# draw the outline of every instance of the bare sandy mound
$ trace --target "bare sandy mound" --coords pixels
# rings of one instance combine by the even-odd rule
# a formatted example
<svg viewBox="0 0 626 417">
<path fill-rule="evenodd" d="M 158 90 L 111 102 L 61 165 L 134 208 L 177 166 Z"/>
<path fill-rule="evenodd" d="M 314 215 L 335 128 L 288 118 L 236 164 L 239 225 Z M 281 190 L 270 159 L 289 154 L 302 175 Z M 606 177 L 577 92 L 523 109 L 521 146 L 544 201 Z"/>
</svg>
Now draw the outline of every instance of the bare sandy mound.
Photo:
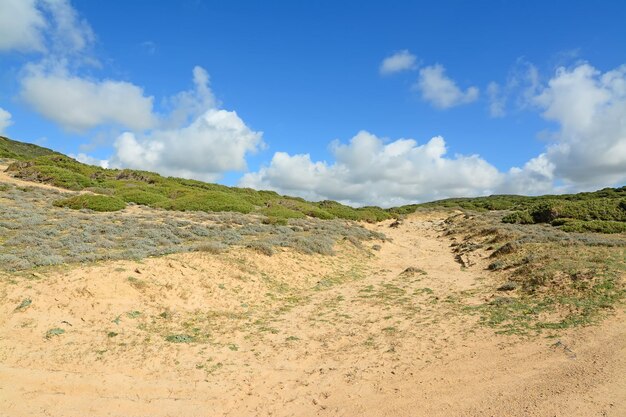
<svg viewBox="0 0 626 417">
<path fill-rule="evenodd" d="M 77 268 L 56 268 L 45 272 L 4 275 L 0 282 L 0 416 L 243 416 L 247 415 L 434 416 L 621 416 L 626 415 L 626 319 L 623 310 L 596 327 L 579 328 L 564 333 L 560 339 L 504 337 L 477 325 L 477 317 L 466 313 L 463 307 L 481 298 L 490 279 L 481 263 L 462 269 L 449 250 L 450 241 L 440 235 L 441 214 L 411 216 L 397 228 L 389 228 L 389 222 L 375 226 L 392 239 L 373 251 L 344 242 L 338 245 L 336 256 L 311 256 L 285 251 L 270 257 L 246 249 L 219 254 L 193 253 L 146 259 L 140 262 L 118 261 Z"/>
</svg>

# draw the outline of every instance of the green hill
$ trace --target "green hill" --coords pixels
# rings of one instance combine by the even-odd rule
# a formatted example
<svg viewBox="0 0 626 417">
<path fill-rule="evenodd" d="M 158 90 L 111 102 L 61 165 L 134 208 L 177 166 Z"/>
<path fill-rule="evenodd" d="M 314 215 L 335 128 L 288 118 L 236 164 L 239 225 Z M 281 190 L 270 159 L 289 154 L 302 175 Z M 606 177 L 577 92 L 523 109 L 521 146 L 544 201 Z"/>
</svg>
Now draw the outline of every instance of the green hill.
<svg viewBox="0 0 626 417">
<path fill-rule="evenodd" d="M 376 207 L 353 208 L 334 201 L 308 202 L 304 199 L 280 195 L 272 191 L 259 191 L 248 188 L 231 187 L 194 180 L 162 176 L 153 172 L 125 169 L 106 169 L 81 163 L 73 159 L 49 149 L 0 137 L 0 157 L 19 160 L 9 166 L 8 171 L 16 177 L 32 181 L 41 182 L 76 191 L 88 190 L 95 194 L 59 200 L 56 205 L 78 209 L 86 208 L 98 211 L 114 211 L 125 207 L 127 203 L 131 203 L 178 211 L 227 211 L 265 215 L 269 222 L 283 223 L 292 218 L 313 217 L 323 219 L 337 218 L 360 221 L 375 222 L 411 213 L 418 209 L 439 208 L 455 208 L 478 211 L 510 211 L 503 218 L 503 222 L 523 224 L 549 223 L 566 231 L 614 233 L 626 232 L 626 187 L 616 188 L 606 188 L 598 191 L 573 194 L 536 196 L 501 195 L 473 198 L 454 198 L 387 209 Z"/>
<path fill-rule="evenodd" d="M 495 195 L 486 197 L 468 198 L 454 198 L 396 208 L 390 210 L 396 214 L 410 213 L 420 208 L 457 208 L 476 211 L 488 211 L 505 210 L 511 212 L 503 216 L 502 221 L 506 223 L 527 224 L 548 223 L 560 228 L 565 231 L 576 232 L 626 233 L 626 186 L 619 188 L 606 188 L 598 191 L 573 194 L 553 195 L 546 195 L 533 197 L 514 195 Z"/>
<path fill-rule="evenodd" d="M 4 158 L 20 160 L 30 159 L 41 156 L 52 155 L 60 155 L 60 154 L 49 149 L 32 144 L 15 141 L 0 135 L 0 158 Z"/>
<path fill-rule="evenodd" d="M 7 168 L 13 176 L 26 180 L 50 184 L 73 191 L 90 191 L 97 195 L 88 195 L 57 201 L 56 205 L 79 209 L 86 208 L 98 211 L 114 211 L 125 207 L 126 203 L 132 203 L 170 210 L 183 211 L 228 211 L 266 215 L 269 221 L 283 223 L 290 218 L 302 218 L 308 216 L 323 219 L 339 218 L 359 221 L 376 222 L 393 217 L 392 213 L 377 207 L 353 208 L 334 201 L 309 202 L 304 199 L 280 195 L 272 191 L 259 191 L 248 188 L 230 187 L 193 180 L 162 176 L 153 172 L 125 169 L 106 169 L 81 163 L 71 158 L 45 148 L 2 138 L 0 157 L 18 159 Z"/>
</svg>

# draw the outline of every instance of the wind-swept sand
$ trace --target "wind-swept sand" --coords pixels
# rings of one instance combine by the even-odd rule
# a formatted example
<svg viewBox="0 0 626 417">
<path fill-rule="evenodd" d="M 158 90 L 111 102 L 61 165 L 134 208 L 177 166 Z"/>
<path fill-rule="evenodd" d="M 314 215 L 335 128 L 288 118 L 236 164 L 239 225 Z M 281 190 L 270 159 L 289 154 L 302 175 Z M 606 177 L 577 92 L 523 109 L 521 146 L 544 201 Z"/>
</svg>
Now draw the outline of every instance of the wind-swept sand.
<svg viewBox="0 0 626 417">
<path fill-rule="evenodd" d="M 599 326 L 567 330 L 558 340 L 539 337 L 525 339 L 500 335 L 477 325 L 477 317 L 466 313 L 461 306 L 478 302 L 492 292 L 494 277 L 484 270 L 484 262 L 463 270 L 454 260 L 448 239 L 439 235 L 443 214 L 414 214 L 398 228 L 389 228 L 389 221 L 375 226 L 392 239 L 380 251 L 357 248 L 349 242 L 339 244 L 337 257 L 309 256 L 287 251 L 268 257 L 249 250 L 232 250 L 224 254 L 192 253 L 146 259 L 140 262 L 122 261 L 78 267 L 68 266 L 34 274 L 28 273 L 0 276 L 0 415 L 9 416 L 345 416 L 626 416 L 626 323 L 623 308 Z M 26 298 L 33 300 L 29 307 L 14 310 Z M 46 334 L 50 329 L 64 329 L 63 335 Z"/>
</svg>

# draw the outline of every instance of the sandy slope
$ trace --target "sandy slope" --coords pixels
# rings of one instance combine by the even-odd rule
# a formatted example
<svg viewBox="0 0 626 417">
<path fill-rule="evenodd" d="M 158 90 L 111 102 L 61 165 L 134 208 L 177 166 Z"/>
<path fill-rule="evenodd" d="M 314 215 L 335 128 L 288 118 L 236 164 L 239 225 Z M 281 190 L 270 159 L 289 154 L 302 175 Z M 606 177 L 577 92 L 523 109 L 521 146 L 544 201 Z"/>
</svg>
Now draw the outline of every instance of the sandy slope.
<svg viewBox="0 0 626 417">
<path fill-rule="evenodd" d="M 247 250 L 222 254 L 182 254 L 136 262 L 103 263 L 94 266 L 51 270 L 41 274 L 3 277 L 0 284 L 0 416 L 301 416 L 320 415 L 363 416 L 626 416 L 626 324 L 623 309 L 597 327 L 579 328 L 563 334 L 557 346 L 554 339 L 501 336 L 476 325 L 476 317 L 466 314 L 460 306 L 479 300 L 491 291 L 491 278 L 481 263 L 463 271 L 450 253 L 449 242 L 439 231 L 442 215 L 422 214 L 411 217 L 395 230 L 386 223 L 375 226 L 393 239 L 378 251 L 360 250 L 347 242 L 339 246 L 336 257 L 306 256 L 287 251 L 269 258 Z M 175 334 L 195 334 L 198 343 L 169 343 L 164 337 Z M 13 310 L 27 296 L 33 304 L 22 311 Z M 43 337 L 50 328 L 63 328 L 64 335 Z M 409 266 L 425 271 L 405 272 Z"/>
</svg>

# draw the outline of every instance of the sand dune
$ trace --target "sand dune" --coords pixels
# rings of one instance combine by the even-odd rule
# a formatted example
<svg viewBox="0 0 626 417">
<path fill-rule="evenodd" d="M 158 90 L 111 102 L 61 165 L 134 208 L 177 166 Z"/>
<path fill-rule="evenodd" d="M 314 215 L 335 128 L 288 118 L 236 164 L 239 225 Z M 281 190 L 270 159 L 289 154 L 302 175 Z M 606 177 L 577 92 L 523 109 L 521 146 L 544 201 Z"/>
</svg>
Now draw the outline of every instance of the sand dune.
<svg viewBox="0 0 626 417">
<path fill-rule="evenodd" d="M 440 232 L 444 213 L 410 215 L 398 228 L 389 228 L 389 221 L 371 227 L 384 232 L 391 240 L 360 248 L 347 242 L 338 244 L 336 256 L 304 255 L 286 249 L 270 257 L 245 249 L 218 254 L 188 253 L 135 261 L 101 262 L 93 265 L 56 268 L 36 273 L 5 274 L 0 282 L 0 416 L 309 416 L 622 416 L 626 414 L 626 323 L 623 308 L 597 326 L 564 331 L 558 339 L 496 335 L 492 329 L 479 326 L 476 318 L 462 308 L 492 295 L 494 275 L 485 271 L 485 262 L 478 255 L 473 266 L 461 269 L 450 250 L 450 240 Z M 25 298 L 33 303 L 16 310 Z"/>
</svg>

